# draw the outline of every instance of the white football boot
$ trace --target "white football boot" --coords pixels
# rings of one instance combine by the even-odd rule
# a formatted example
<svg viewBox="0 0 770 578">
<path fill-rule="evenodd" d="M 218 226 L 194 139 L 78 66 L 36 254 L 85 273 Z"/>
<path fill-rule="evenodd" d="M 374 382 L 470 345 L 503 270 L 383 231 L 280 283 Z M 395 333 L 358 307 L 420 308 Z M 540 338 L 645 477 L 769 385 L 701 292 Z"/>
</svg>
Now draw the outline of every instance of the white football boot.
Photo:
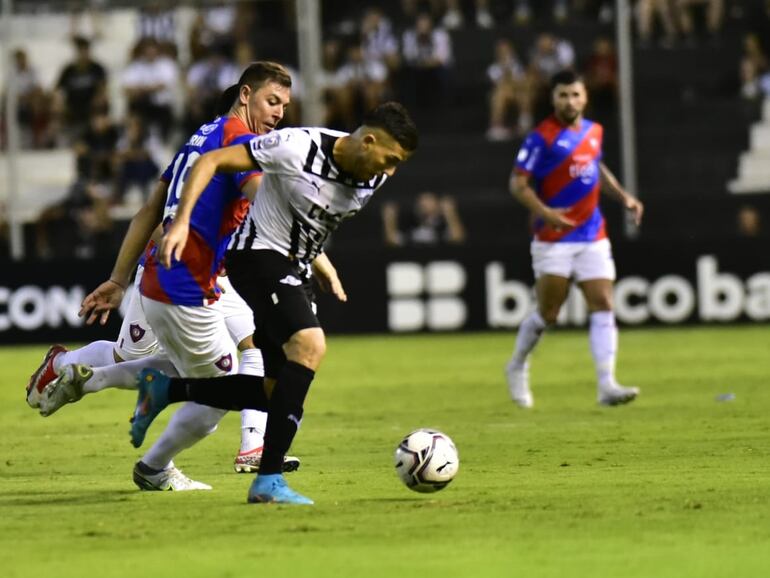
<svg viewBox="0 0 770 578">
<path fill-rule="evenodd" d="M 505 372 L 508 384 L 509 392 L 512 399 L 519 407 L 526 408 L 531 408 L 534 404 L 534 400 L 529 385 L 529 364 L 527 361 L 522 366 L 510 362 L 506 365 Z"/>
<path fill-rule="evenodd" d="M 609 385 L 599 386 L 598 390 L 597 399 L 598 404 L 606 406 L 613 406 L 625 404 L 632 402 L 639 394 L 641 390 L 637 387 L 625 387 L 615 383 Z"/>
<path fill-rule="evenodd" d="M 173 465 L 165 469 L 158 471 L 153 470 L 140 461 L 135 464 L 133 471 L 133 481 L 141 490 L 150 491 L 178 491 L 211 490 L 212 486 L 191 479 L 186 476 L 178 469 Z"/>
<path fill-rule="evenodd" d="M 75 402 L 83 398 L 83 385 L 94 375 L 92 370 L 88 365 L 72 364 L 64 367 L 58 377 L 43 388 L 39 403 L 39 411 L 42 416 L 46 417 L 51 415 L 66 404 Z"/>
</svg>

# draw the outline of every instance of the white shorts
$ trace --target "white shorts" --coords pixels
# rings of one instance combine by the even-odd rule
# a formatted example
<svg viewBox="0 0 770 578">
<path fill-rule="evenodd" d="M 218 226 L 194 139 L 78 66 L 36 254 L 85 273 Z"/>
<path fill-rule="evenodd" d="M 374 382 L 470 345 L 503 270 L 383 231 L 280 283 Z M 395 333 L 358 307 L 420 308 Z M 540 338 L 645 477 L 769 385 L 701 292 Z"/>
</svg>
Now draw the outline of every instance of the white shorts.
<svg viewBox="0 0 770 578">
<path fill-rule="evenodd" d="M 616 271 L 609 240 L 605 238 L 596 242 L 573 243 L 554 243 L 538 241 L 532 241 L 531 246 L 532 264 L 536 279 L 544 275 L 552 275 L 574 280 L 578 282 L 596 279 L 616 280 Z"/>
<path fill-rule="evenodd" d="M 158 339 L 146 319 L 141 306 L 139 288 L 144 268 L 140 265 L 137 269 L 132 291 L 125 309 L 121 329 L 115 347 L 115 351 L 120 358 L 126 361 L 140 359 L 155 354 L 159 349 Z"/>
<path fill-rule="evenodd" d="M 221 310 L 214 306 L 186 306 L 166 304 L 141 296 L 141 305 L 147 319 L 153 328 L 159 342 L 170 360 L 183 377 L 211 377 L 233 373 L 237 373 L 238 359 L 236 347 L 229 335 Z"/>
<path fill-rule="evenodd" d="M 215 308 L 219 309 L 224 317 L 225 323 L 230 336 L 237 346 L 244 339 L 253 335 L 255 330 L 253 312 L 242 298 L 236 291 L 230 282 L 227 276 L 217 278 L 217 282 L 223 292 L 218 301 L 214 305 Z"/>
</svg>

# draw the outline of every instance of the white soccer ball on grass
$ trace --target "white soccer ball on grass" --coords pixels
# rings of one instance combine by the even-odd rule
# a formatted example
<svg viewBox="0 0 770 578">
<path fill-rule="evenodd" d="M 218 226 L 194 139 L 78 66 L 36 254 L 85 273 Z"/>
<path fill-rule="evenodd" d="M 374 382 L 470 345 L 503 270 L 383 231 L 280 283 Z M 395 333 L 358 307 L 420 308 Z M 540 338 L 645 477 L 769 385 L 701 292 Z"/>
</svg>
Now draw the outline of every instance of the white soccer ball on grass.
<svg viewBox="0 0 770 578">
<path fill-rule="evenodd" d="M 439 431 L 431 429 L 419 429 L 410 433 L 404 438 L 396 449 L 394 458 L 396 471 L 402 482 L 412 490 L 423 493 L 435 492 L 444 488 L 453 480 L 459 470 L 459 455 L 455 445 L 447 435 Z"/>
</svg>

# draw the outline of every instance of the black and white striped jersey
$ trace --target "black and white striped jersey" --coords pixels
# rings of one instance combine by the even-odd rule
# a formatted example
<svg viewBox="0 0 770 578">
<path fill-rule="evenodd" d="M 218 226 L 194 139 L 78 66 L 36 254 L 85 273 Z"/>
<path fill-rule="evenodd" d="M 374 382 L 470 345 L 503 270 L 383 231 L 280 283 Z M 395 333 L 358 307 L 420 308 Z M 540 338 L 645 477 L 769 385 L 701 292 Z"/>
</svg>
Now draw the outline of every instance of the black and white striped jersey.
<svg viewBox="0 0 770 578">
<path fill-rule="evenodd" d="M 276 251 L 306 266 L 322 251 L 326 240 L 342 221 L 353 216 L 368 202 L 375 190 L 385 182 L 387 175 L 381 174 L 366 182 L 357 181 L 338 167 L 333 160 L 333 148 L 336 141 L 349 133 L 320 128 L 287 128 L 254 138 L 246 145 L 257 169 L 263 171 L 261 184 L 247 216 L 231 240 L 228 249 L 235 250 L 268 249 Z"/>
</svg>

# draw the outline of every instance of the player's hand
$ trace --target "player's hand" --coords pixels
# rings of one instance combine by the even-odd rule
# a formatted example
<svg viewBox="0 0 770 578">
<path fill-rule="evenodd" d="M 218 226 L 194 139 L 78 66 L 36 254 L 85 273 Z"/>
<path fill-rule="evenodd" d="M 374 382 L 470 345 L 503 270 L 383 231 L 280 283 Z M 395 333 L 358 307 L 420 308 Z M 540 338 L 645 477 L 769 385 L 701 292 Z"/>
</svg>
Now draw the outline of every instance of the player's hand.
<svg viewBox="0 0 770 578">
<path fill-rule="evenodd" d="M 555 230 L 560 231 L 563 229 L 569 229 L 574 228 L 578 223 L 572 219 L 567 217 L 565 213 L 567 209 L 558 209 L 548 208 L 542 215 L 543 220 Z"/>
<path fill-rule="evenodd" d="M 314 269 L 314 275 L 322 291 L 334 295 L 340 302 L 347 302 L 347 296 L 343 286 L 336 272 L 332 272 L 319 269 Z"/>
<path fill-rule="evenodd" d="M 185 247 L 189 233 L 189 223 L 178 221 L 174 221 L 161 239 L 158 249 L 159 261 L 167 269 L 171 267 L 172 259 L 181 260 L 182 254 Z"/>
<path fill-rule="evenodd" d="M 625 208 L 632 213 L 635 223 L 638 227 L 641 223 L 642 218 L 644 211 L 644 207 L 642 203 L 636 198 L 630 195 L 626 195 L 624 202 Z"/>
<path fill-rule="evenodd" d="M 125 294 L 125 289 L 115 281 L 109 280 L 99 285 L 95 290 L 85 297 L 81 304 L 81 307 L 78 313 L 79 317 L 86 317 L 86 324 L 90 325 L 94 323 L 98 317 L 100 325 L 105 325 L 109 317 L 111 310 L 117 309 L 120 305 Z"/>
</svg>

